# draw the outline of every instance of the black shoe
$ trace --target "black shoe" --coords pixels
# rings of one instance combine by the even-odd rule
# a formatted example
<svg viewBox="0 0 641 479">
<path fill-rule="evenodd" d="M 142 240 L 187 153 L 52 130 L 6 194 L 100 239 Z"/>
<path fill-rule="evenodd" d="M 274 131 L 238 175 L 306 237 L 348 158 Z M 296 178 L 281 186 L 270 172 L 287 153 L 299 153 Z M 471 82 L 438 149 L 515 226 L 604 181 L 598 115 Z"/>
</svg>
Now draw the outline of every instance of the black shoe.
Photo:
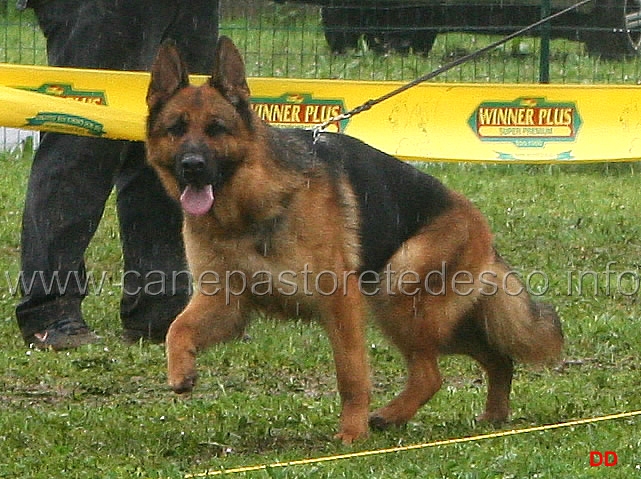
<svg viewBox="0 0 641 479">
<path fill-rule="evenodd" d="M 45 330 L 34 334 L 30 337 L 25 338 L 25 342 L 29 345 L 41 349 L 50 349 L 57 351 L 68 349 L 72 349 L 99 341 L 101 338 L 91 331 L 85 323 L 81 319 L 75 318 L 66 318 L 55 322 Z"/>
</svg>

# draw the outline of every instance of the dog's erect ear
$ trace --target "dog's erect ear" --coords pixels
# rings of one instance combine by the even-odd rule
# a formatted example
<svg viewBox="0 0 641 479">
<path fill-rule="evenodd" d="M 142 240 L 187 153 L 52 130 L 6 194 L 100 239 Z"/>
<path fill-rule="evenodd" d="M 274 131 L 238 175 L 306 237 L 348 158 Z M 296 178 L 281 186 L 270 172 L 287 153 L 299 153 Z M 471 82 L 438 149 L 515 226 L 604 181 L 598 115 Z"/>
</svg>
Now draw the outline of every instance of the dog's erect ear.
<svg viewBox="0 0 641 479">
<path fill-rule="evenodd" d="M 151 79 L 146 98 L 147 104 L 150 110 L 154 109 L 158 105 L 167 100 L 175 93 L 189 84 L 189 78 L 186 64 L 183 60 L 177 47 L 175 42 L 171 40 L 166 40 L 160 47 L 151 69 Z"/>
<path fill-rule="evenodd" d="M 210 81 L 210 85 L 215 88 L 231 103 L 238 108 L 249 104 L 250 90 L 246 80 L 246 75 L 244 63 L 240 53 L 230 38 L 221 35 L 217 44 L 215 65 Z"/>
</svg>

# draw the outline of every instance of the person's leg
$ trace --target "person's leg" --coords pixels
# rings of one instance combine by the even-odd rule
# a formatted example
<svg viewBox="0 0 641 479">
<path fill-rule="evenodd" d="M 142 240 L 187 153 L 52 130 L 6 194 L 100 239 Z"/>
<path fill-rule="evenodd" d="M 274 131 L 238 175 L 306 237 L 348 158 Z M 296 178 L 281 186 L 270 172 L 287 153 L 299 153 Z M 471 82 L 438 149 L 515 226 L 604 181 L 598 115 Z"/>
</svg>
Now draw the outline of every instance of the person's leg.
<svg viewBox="0 0 641 479">
<path fill-rule="evenodd" d="M 97 338 L 86 326 L 82 318 L 80 304 L 86 292 L 83 287 L 85 277 L 84 252 L 97 227 L 121 162 L 121 155 L 125 142 L 47 133 L 43 137 L 34 161 L 27 190 L 23 221 L 22 252 L 23 298 L 16 310 L 17 321 L 25 341 L 39 346 L 60 349 L 77 346 L 93 341 Z M 150 2 L 123 2 L 115 0 L 51 0 L 35 4 L 35 12 L 46 38 L 48 58 L 51 65 L 120 69 L 143 67 L 148 55 L 144 46 L 159 43 L 166 27 L 175 16 L 175 8 L 170 1 Z M 153 20 L 147 19 L 150 14 L 155 15 Z"/>
<path fill-rule="evenodd" d="M 112 187 L 114 174 L 119 165 L 120 142 L 67 135 L 47 133 L 43 137 L 34 159 L 28 184 L 22 226 L 22 275 L 21 290 L 23 297 L 16 310 L 18 323 L 26 343 L 57 349 L 72 347 L 95 341 L 97 337 L 86 327 L 81 314 L 81 301 L 87 293 L 87 277 L 84 264 L 84 253 L 96 230 Z"/>
<path fill-rule="evenodd" d="M 219 0 L 196 0 L 189 2 L 179 2 L 178 12 L 165 33 L 165 38 L 170 38 L 174 40 L 187 64 L 190 73 L 205 74 L 211 74 L 213 70 L 215 47 L 218 39 L 219 19 Z"/>
<path fill-rule="evenodd" d="M 118 195 L 117 203 L 124 257 L 123 294 L 121 304 L 121 315 L 124 331 L 124 339 L 130 343 L 146 338 L 158 343 L 164 341 L 168 326 L 186 305 L 191 291 L 191 278 L 186 263 L 181 231 L 182 217 L 179 205 L 166 194 L 156 174 L 145 162 L 143 143 L 131 143 L 116 183 Z"/>
<path fill-rule="evenodd" d="M 168 26 L 176 16 L 177 7 L 176 3 L 168 0 L 148 1 L 96 0 L 49 0 L 45 2 L 38 2 L 34 8 L 40 26 L 46 38 L 48 62 L 53 66 L 63 66 L 120 70 L 147 70 Z"/>
</svg>

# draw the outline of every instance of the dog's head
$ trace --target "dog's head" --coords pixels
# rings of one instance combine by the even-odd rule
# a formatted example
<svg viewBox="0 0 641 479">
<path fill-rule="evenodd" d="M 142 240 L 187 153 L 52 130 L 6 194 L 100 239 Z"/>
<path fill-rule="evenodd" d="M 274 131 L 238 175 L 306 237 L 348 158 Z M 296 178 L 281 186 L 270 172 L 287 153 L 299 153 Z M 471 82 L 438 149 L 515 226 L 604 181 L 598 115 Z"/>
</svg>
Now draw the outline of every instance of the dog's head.
<svg viewBox="0 0 641 479">
<path fill-rule="evenodd" d="M 249 102 L 250 91 L 246 79 L 244 64 L 239 52 L 229 38 L 221 37 L 217 45 L 215 66 L 209 81 L 199 86 L 190 84 L 186 65 L 174 42 L 165 42 L 160 48 L 151 70 L 151 80 L 147 94 L 147 102 L 149 113 L 147 123 L 147 156 L 150 163 L 156 170 L 169 193 L 178 200 L 187 214 L 197 216 L 207 214 L 214 204 L 216 194 L 230 179 L 246 156 L 247 142 L 243 140 L 251 135 L 252 117 Z"/>
</svg>

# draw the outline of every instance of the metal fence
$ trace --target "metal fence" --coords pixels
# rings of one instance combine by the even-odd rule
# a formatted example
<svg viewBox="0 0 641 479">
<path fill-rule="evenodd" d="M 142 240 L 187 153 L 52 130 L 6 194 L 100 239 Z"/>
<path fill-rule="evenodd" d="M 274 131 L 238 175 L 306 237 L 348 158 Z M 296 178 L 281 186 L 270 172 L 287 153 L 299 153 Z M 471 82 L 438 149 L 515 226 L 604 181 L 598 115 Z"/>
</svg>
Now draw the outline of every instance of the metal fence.
<svg viewBox="0 0 641 479">
<path fill-rule="evenodd" d="M 493 42 L 502 36 L 539 19 L 547 7 L 552 13 L 573 4 L 575 0 L 311 0 L 269 1 L 265 0 L 221 0 L 220 32 L 232 37 L 244 54 L 249 75 L 256 76 L 377 80 L 411 80 Z M 639 45 L 641 41 L 641 3 L 637 0 L 593 0 L 582 7 L 555 20 L 549 27 L 549 44 L 541 36 L 541 29 L 534 30 L 527 36 L 516 38 L 476 59 L 442 74 L 432 81 L 462 82 L 536 83 L 545 75 L 551 83 L 578 83 L 638 84 L 641 80 Z M 25 64 L 46 64 L 44 40 L 31 11 L 17 12 L 12 0 L 0 2 L 0 61 Z M 542 62 L 541 53 L 549 45 L 549 56 Z"/>
<path fill-rule="evenodd" d="M 406 80 L 414 78 L 489 44 L 499 38 L 541 18 L 543 3 L 549 2 L 549 11 L 554 12 L 573 4 L 575 0 L 416 0 L 402 2 L 398 0 L 325 0 L 323 5 L 288 2 L 222 2 L 221 29 L 243 47 L 251 75 L 268 76 L 388 80 Z M 541 63 L 542 42 L 539 28 L 527 36 L 515 39 L 479 58 L 439 77 L 435 81 L 471 82 L 528 83 L 539 82 L 543 68 L 549 72 L 549 81 L 555 83 L 638 83 L 641 79 L 639 60 L 639 2 L 631 0 L 594 0 L 584 6 L 555 20 L 549 27 L 549 58 Z"/>
<path fill-rule="evenodd" d="M 244 51 L 249 73 L 255 76 L 397 80 L 411 79 L 492 42 L 500 36 L 540 19 L 542 3 L 549 2 L 552 13 L 572 4 L 573 0 L 304 0 L 314 3 L 303 3 L 296 0 L 273 2 L 265 0 L 221 0 L 221 32 L 231 36 Z M 549 66 L 551 83 L 638 83 L 641 79 L 638 50 L 641 39 L 641 3 L 637 0 L 594 0 L 586 5 L 555 20 L 551 25 Z M 440 77 L 435 81 L 498 82 L 538 82 L 540 77 L 541 36 L 538 28 L 529 36 L 515 39 L 483 56 Z M 31 12 L 16 13 L 12 0 L 8 0 L 4 13 L 0 13 L 0 61 L 27 64 L 45 64 L 44 42 Z"/>
</svg>

